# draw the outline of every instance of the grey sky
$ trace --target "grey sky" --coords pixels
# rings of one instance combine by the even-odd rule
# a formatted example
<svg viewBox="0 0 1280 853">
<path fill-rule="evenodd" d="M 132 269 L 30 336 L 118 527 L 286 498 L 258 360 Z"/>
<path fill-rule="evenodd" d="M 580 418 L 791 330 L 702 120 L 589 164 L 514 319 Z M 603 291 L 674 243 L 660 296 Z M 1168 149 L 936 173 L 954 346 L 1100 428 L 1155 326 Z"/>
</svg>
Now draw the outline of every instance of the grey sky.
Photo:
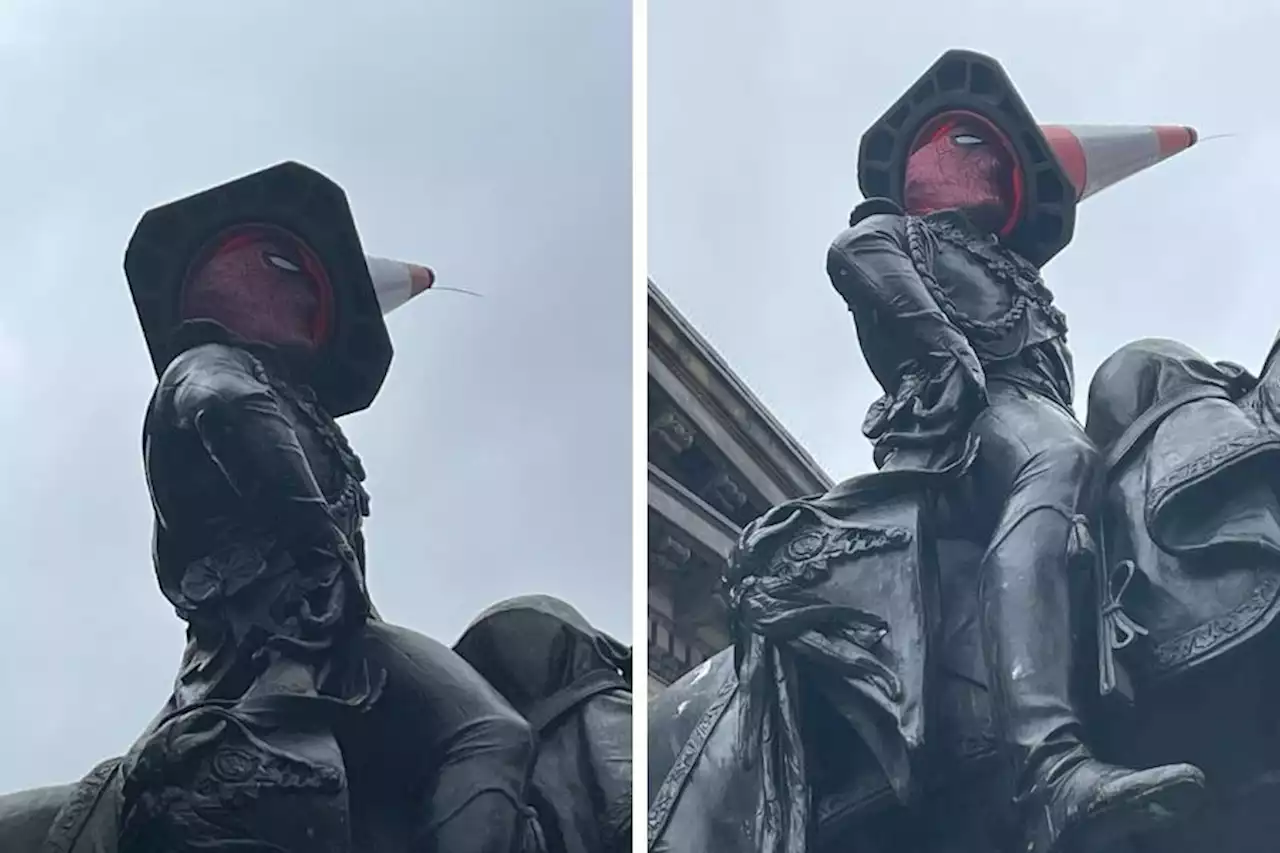
<svg viewBox="0 0 1280 853">
<path fill-rule="evenodd" d="M 652 2 L 649 36 L 649 243 L 651 275 L 833 477 L 842 478 L 870 469 L 870 448 L 859 431 L 867 406 L 879 392 L 862 361 L 849 315 L 824 275 L 825 250 L 859 199 L 854 166 L 860 135 L 946 48 L 986 51 L 1002 62 L 1038 119 L 1047 123 L 1190 124 L 1205 134 L 1235 132 L 1236 139 L 1207 142 L 1088 200 L 1081 206 L 1074 243 L 1046 268 L 1046 279 L 1069 317 L 1081 405 L 1095 366 L 1123 343 L 1145 336 L 1174 337 L 1208 354 L 1257 368 L 1280 325 L 1280 290 L 1270 258 L 1276 225 L 1267 208 L 1280 197 L 1280 171 L 1275 166 L 1280 130 L 1269 73 L 1280 16 L 1278 4 L 1081 0 L 1069 4 L 919 0 L 913 3 L 878 3 L 703 0 L 695 3 Z"/>
<path fill-rule="evenodd" d="M 368 252 L 434 265 L 441 283 L 482 291 L 484 300 L 442 292 L 418 297 L 389 319 L 397 359 L 372 411 L 349 419 L 348 432 L 371 474 L 371 585 L 384 615 L 449 642 L 484 605 L 527 591 L 562 595 L 608 631 L 629 637 L 631 536 L 630 241 L 630 12 L 626 3 L 591 0 L 383 0 L 374 4 L 305 2 L 195 4 L 21 0 L 0 10 L 0 256 L 7 266 L 0 290 L 0 426 L 5 582 L 0 600 L 0 791 L 74 779 L 98 760 L 124 749 L 165 699 L 182 648 L 181 626 L 156 590 L 149 561 L 150 511 L 140 464 L 140 421 L 154 380 L 121 271 L 125 243 L 145 209 L 289 158 L 317 167 L 346 188 Z"/>
</svg>

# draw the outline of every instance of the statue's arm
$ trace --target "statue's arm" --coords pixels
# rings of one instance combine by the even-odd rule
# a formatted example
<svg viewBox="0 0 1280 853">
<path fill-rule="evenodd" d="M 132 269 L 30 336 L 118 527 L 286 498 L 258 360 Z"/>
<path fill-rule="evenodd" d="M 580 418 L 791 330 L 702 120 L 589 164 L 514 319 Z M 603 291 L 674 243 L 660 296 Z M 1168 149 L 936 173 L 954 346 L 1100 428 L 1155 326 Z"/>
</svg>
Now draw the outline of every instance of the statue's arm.
<svg viewBox="0 0 1280 853">
<path fill-rule="evenodd" d="M 831 281 L 859 322 L 889 328 L 900 337 L 915 358 L 935 362 L 956 361 L 979 386 L 985 383 L 977 356 L 965 335 L 949 319 L 929 291 L 908 246 L 905 215 L 895 212 L 876 212 L 857 221 L 837 237 L 828 251 L 827 270 Z M 917 250 L 921 255 L 920 262 L 932 268 L 934 248 L 931 237 L 924 231 Z"/>
<path fill-rule="evenodd" d="M 294 429 L 283 413 L 271 388 L 257 374 L 255 359 L 247 353 L 228 346 L 209 344 L 184 352 L 166 369 L 157 398 L 170 400 L 172 423 L 194 429 L 208 454 L 249 508 L 265 516 L 280 533 L 311 532 L 332 526 L 328 504 L 311 469 Z"/>
</svg>

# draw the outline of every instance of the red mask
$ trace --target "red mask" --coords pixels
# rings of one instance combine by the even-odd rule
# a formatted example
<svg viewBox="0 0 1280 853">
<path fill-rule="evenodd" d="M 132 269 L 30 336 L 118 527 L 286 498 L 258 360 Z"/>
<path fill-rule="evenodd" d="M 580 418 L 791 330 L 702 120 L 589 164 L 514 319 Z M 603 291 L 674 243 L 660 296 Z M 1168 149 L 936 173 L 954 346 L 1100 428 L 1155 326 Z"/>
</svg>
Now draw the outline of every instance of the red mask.
<svg viewBox="0 0 1280 853">
<path fill-rule="evenodd" d="M 314 350 L 324 342 L 329 329 L 332 294 L 328 280 L 314 253 L 300 241 L 285 232 L 265 226 L 249 226 L 224 234 L 189 277 L 184 295 L 183 319 L 212 319 L 247 340 L 273 345 Z"/>
<path fill-rule="evenodd" d="M 956 112 L 943 115 L 926 127 L 907 162 L 904 198 L 907 211 L 920 214 L 949 209 L 959 209 L 968 213 L 980 224 L 1002 234 L 1008 233 L 1016 223 L 1021 201 L 1021 173 L 1006 137 L 986 120 L 969 113 Z"/>
</svg>

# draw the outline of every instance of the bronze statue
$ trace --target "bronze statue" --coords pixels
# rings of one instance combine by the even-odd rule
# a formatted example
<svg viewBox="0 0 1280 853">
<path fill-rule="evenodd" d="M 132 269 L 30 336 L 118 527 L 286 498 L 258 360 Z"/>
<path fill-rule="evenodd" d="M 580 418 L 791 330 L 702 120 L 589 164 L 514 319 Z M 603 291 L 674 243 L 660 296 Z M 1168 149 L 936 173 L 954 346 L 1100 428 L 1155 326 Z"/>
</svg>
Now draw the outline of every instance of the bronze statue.
<svg viewBox="0 0 1280 853">
<path fill-rule="evenodd" d="M 1262 691 L 1275 646 L 1261 642 L 1280 597 L 1280 558 L 1274 548 L 1274 471 L 1258 447 L 1274 448 L 1279 420 L 1240 374 L 1174 350 L 1129 347 L 1094 380 L 1087 433 L 1072 414 L 1072 369 L 1064 319 L 1038 272 L 1070 240 L 1077 201 L 1195 143 L 1195 131 L 1180 127 L 1078 128 L 1037 126 L 997 62 L 969 51 L 949 51 L 869 130 L 862 142 L 858 175 L 866 200 L 828 253 L 828 273 L 853 314 L 863 351 L 884 391 L 864 422 L 879 470 L 840 483 L 827 494 L 781 503 L 744 529 L 724 580 L 735 643 L 656 697 L 649 712 L 649 848 L 655 853 L 832 851 L 958 853 L 1261 852 L 1274 842 L 1267 802 L 1280 752 Z M 1225 421 L 1201 397 L 1238 413 Z"/>
<path fill-rule="evenodd" d="M 631 650 L 593 627 L 567 603 L 542 595 L 500 602 L 476 619 L 454 649 L 379 618 L 367 592 L 362 526 L 370 508 L 361 463 L 334 419 L 369 406 L 386 374 L 392 350 L 382 315 L 433 286 L 435 274 L 425 267 L 364 255 L 342 190 L 323 176 L 297 163 L 285 163 L 147 213 L 129 245 L 125 266 L 159 381 L 144 426 L 144 462 L 156 515 L 153 559 L 161 590 L 188 627 L 187 650 L 169 702 L 127 755 L 103 761 L 78 783 L 0 796 L 0 848 L 15 853 L 135 853 L 182 849 L 409 853 L 423 849 L 491 853 L 612 853 L 630 848 Z"/>
<path fill-rule="evenodd" d="M 527 795 L 543 835 L 524 847 L 532 853 L 617 853 L 630 849 L 631 765 L 631 650 L 597 629 L 567 603 L 548 596 L 525 596 L 497 603 L 475 619 L 453 649 L 476 669 L 528 720 L 538 742 Z M 124 760 L 112 757 L 76 783 L 0 795 L 0 848 L 9 853 L 118 853 Z M 360 778 L 351 788 L 353 849 L 378 853 L 410 853 L 422 849 L 418 834 L 420 799 L 406 779 L 392 774 L 405 768 L 387 766 L 388 775 Z M 435 773 L 431 767 L 414 769 L 415 775 Z"/>
<path fill-rule="evenodd" d="M 350 789 L 382 776 L 400 779 L 416 804 L 415 846 L 425 849 L 506 853 L 532 845 L 537 832 L 524 796 L 535 746 L 529 724 L 459 656 L 435 640 L 380 620 L 367 595 L 362 523 L 369 510 L 364 470 L 335 419 L 370 405 L 386 374 L 393 352 L 382 317 L 383 309 L 431 286 L 433 275 L 427 268 L 365 258 L 342 190 L 321 175 L 296 163 L 287 163 L 146 213 L 130 244 L 124 264 L 159 380 L 145 419 L 143 450 L 156 519 L 153 561 L 161 590 L 187 625 L 188 645 L 172 697 L 121 767 L 121 851 L 252 846 L 292 851 L 351 850 Z"/>
<path fill-rule="evenodd" d="M 972 456 L 964 475 L 966 523 L 990 535 L 981 569 L 982 637 L 997 720 L 1017 771 L 1016 800 L 1025 808 L 1027 850 L 1094 849 L 1192 805 L 1204 780 L 1199 770 L 1183 763 L 1139 772 L 1098 761 L 1087 747 L 1071 689 L 1073 648 L 1068 591 L 1069 564 L 1085 550 L 1099 489 L 1099 455 L 1071 410 L 1074 378 L 1065 322 L 1038 270 L 1070 240 L 1077 200 L 1196 140 L 1189 128 L 1111 131 L 1094 159 L 1087 155 L 1100 136 L 1077 137 L 1065 129 L 1041 130 L 998 64 L 955 52 L 938 61 L 867 133 L 860 148 L 859 179 L 867 199 L 829 251 L 828 274 L 853 314 L 863 350 L 886 394 L 873 407 L 864 426 L 882 469 L 934 467 L 945 457 Z M 1178 143 L 1165 151 L 1161 146 L 1169 135 Z"/>
</svg>

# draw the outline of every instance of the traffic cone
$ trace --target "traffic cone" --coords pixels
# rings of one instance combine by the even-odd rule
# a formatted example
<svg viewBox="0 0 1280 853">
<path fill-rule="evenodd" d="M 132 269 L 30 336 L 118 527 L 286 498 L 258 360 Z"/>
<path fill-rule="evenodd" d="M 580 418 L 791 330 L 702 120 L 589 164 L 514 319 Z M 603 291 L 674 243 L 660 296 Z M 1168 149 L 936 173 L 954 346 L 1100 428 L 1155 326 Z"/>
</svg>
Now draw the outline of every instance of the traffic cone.
<svg viewBox="0 0 1280 853">
<path fill-rule="evenodd" d="M 1176 126 L 1100 127 L 1039 125 L 1002 66 L 991 57 L 968 50 L 948 50 L 863 134 L 858 153 L 858 182 L 865 199 L 884 198 L 902 205 L 907 161 L 921 131 L 939 116 L 951 112 L 976 114 L 993 124 L 1005 135 L 1022 173 L 1022 214 L 1003 242 L 1037 266 L 1043 266 L 1072 240 L 1078 201 L 1194 145 L 1198 136 L 1192 128 Z"/>
<path fill-rule="evenodd" d="M 125 253 L 125 272 L 157 377 L 174 357 L 174 332 L 182 323 L 180 295 L 195 257 L 219 234 L 244 225 L 264 224 L 286 233 L 314 252 L 332 287 L 334 317 L 338 317 L 310 379 L 326 410 L 335 417 L 362 410 L 371 404 L 384 380 L 392 359 L 392 345 L 383 316 L 434 285 L 434 275 L 427 267 L 365 256 L 344 190 L 326 176 L 297 162 L 286 162 L 147 211 L 138 224 Z"/>
<path fill-rule="evenodd" d="M 1182 126 L 1084 126 L 1040 125 L 1040 129 L 1076 191 L 1076 200 L 1081 201 L 1137 173 L 1192 147 L 1199 138 L 1194 128 Z"/>
<path fill-rule="evenodd" d="M 384 258 L 366 255 L 365 257 L 377 300 L 384 316 L 416 296 L 432 287 L 435 282 L 435 272 L 428 267 Z"/>
</svg>

